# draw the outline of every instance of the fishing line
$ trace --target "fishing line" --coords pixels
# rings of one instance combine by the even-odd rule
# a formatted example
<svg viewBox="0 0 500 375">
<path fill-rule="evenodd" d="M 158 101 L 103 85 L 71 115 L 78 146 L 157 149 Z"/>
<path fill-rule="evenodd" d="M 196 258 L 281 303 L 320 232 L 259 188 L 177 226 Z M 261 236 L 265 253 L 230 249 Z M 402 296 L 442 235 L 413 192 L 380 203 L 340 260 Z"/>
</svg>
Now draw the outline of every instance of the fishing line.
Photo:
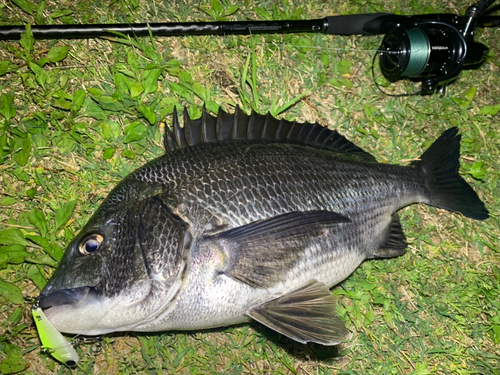
<svg viewBox="0 0 500 375">
<path fill-rule="evenodd" d="M 375 49 L 366 49 L 354 48 L 336 47 L 332 47 L 310 46 L 300 46 L 295 44 L 289 43 L 285 43 L 278 46 L 293 47 L 297 49 L 312 49 L 332 51 L 349 52 L 353 52 L 378 53 L 397 54 L 401 54 L 401 51 L 389 51 L 383 50 L 379 48 Z"/>
<path fill-rule="evenodd" d="M 377 78 L 375 72 L 375 61 L 377 57 L 381 57 L 377 54 L 373 56 L 371 68 L 372 75 L 374 83 L 378 89 L 379 91 L 388 96 L 393 97 L 401 97 L 416 96 L 421 94 L 420 90 L 412 92 L 413 93 L 397 94 L 392 94 L 384 90 L 381 85 L 377 80 Z"/>
<path fill-rule="evenodd" d="M 91 354 L 99 354 L 104 348 L 102 336 L 90 337 L 91 336 L 83 337 L 76 337 L 80 335 L 69 338 L 72 340 L 68 342 L 75 348 L 83 344 L 92 343 L 98 343 L 98 349 Z M 64 345 L 58 345 L 60 346 L 55 346 L 51 348 L 43 347 L 41 349 L 42 353 L 49 354 L 53 353 L 55 350 L 60 349 L 64 347 Z"/>
</svg>

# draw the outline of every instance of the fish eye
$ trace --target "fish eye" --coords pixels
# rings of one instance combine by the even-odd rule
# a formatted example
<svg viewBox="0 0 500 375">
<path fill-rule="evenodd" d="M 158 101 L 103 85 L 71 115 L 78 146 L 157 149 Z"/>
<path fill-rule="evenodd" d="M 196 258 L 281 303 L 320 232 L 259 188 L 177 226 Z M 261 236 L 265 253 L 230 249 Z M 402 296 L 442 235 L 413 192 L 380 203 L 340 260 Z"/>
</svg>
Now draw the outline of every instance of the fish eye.
<svg viewBox="0 0 500 375">
<path fill-rule="evenodd" d="M 84 238 L 84 240 L 80 242 L 79 246 L 79 250 L 82 255 L 89 255 L 95 252 L 99 248 L 102 243 L 104 239 L 102 235 L 98 234 L 93 234 L 89 236 Z"/>
</svg>

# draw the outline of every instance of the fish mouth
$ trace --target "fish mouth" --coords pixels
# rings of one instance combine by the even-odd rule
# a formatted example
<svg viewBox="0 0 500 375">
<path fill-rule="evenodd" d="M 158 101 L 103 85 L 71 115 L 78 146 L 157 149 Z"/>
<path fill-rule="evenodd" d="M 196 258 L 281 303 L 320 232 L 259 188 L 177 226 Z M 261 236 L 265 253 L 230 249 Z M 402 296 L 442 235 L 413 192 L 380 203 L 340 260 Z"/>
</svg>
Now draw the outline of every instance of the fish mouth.
<svg viewBox="0 0 500 375">
<path fill-rule="evenodd" d="M 56 307 L 65 305 L 69 305 L 73 306 L 84 300 L 91 295 L 95 295 L 95 287 L 85 286 L 82 287 L 65 289 L 57 291 L 47 294 L 42 293 L 38 298 L 38 306 L 43 309 L 48 309 L 52 307 Z"/>
<path fill-rule="evenodd" d="M 47 318 L 52 324 L 57 331 L 69 334 L 97 335 L 109 332 L 105 329 L 101 329 L 98 324 L 107 313 L 99 298 L 97 287 L 87 286 L 82 287 L 72 288 L 50 291 L 50 288 L 42 291 L 37 300 L 38 307 L 42 309 Z"/>
</svg>

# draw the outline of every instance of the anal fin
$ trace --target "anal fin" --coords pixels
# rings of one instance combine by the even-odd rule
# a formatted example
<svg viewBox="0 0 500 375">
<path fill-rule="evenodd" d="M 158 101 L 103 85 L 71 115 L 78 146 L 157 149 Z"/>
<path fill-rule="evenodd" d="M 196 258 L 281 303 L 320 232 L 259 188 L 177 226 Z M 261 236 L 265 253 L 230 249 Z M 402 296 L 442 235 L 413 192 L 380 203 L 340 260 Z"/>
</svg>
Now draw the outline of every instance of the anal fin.
<svg viewBox="0 0 500 375">
<path fill-rule="evenodd" d="M 406 254 L 406 249 L 408 245 L 406 241 L 406 237 L 403 232 L 400 221 L 399 217 L 395 212 L 392 216 L 392 219 L 386 241 L 370 256 L 366 259 L 389 258 L 400 256 Z"/>
<path fill-rule="evenodd" d="M 276 299 L 250 309 L 247 313 L 250 317 L 270 328 L 292 339 L 302 343 L 312 342 L 329 346 L 336 345 L 345 340 L 349 333 L 343 322 L 336 318 L 335 305 L 334 299 L 326 285 L 313 279 L 298 288 Z"/>
</svg>

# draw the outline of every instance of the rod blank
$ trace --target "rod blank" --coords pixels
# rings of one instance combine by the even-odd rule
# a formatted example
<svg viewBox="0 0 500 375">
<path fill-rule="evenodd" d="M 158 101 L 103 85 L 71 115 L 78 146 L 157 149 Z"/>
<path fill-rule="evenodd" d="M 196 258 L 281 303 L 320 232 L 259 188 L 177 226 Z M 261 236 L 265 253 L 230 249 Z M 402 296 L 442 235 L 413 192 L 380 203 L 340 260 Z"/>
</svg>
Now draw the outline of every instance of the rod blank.
<svg viewBox="0 0 500 375">
<path fill-rule="evenodd" d="M 52 25 L 32 26 L 31 28 L 34 38 L 39 39 L 91 38 L 108 36 L 116 36 L 113 31 L 132 36 L 148 36 L 150 32 L 156 36 L 203 35 L 246 34 L 279 33 L 298 33 L 302 32 L 313 33 L 321 33 L 326 31 L 328 23 L 326 19 L 287 21 L 259 21 L 237 22 L 205 22 L 183 23 L 156 23 L 124 24 Z M 16 40 L 20 38 L 22 32 L 26 31 L 24 26 L 0 26 L 0 39 L 7 40 Z"/>
<path fill-rule="evenodd" d="M 284 33 L 320 33 L 336 35 L 372 35 L 383 34 L 396 25 L 410 25 L 417 21 L 429 19 L 444 20 L 450 22 L 457 22 L 461 17 L 450 14 L 435 14 L 408 16 L 403 16 L 385 13 L 374 13 L 372 14 L 364 14 L 331 16 L 320 19 L 305 20 L 222 22 L 151 23 L 129 24 L 87 24 L 65 25 L 33 25 L 31 29 L 35 39 L 62 39 L 107 37 L 116 36 L 116 32 L 131 36 L 148 36 L 150 32 L 155 36 L 206 35 L 255 34 Z M 0 40 L 18 40 L 26 30 L 24 24 L 14 26 L 0 26 Z M 478 19 L 478 27 L 499 27 L 499 16 L 491 16 Z"/>
</svg>

